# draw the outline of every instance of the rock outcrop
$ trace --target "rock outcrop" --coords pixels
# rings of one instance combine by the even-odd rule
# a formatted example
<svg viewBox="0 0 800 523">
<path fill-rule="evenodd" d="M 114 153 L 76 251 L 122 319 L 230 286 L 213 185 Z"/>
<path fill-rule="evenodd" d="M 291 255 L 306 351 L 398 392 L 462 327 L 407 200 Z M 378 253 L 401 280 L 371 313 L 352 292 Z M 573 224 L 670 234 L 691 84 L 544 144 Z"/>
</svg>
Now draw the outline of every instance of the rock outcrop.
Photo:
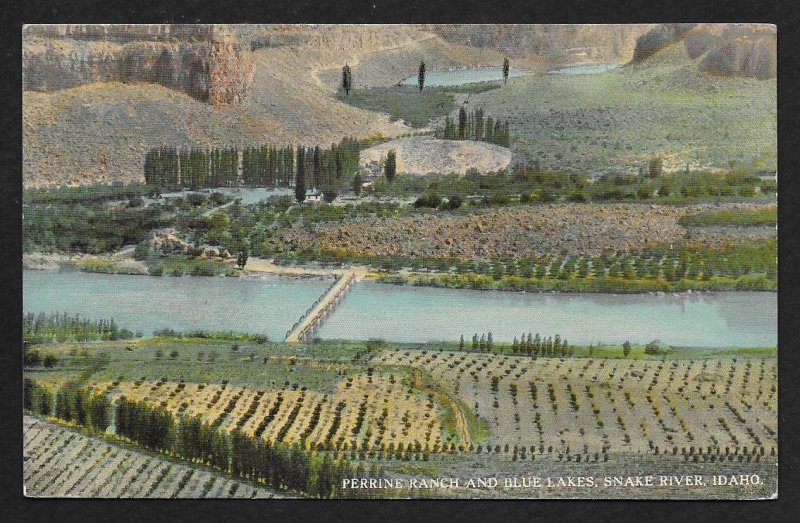
<svg viewBox="0 0 800 523">
<path fill-rule="evenodd" d="M 700 64 L 700 69 L 706 73 L 728 76 L 744 76 L 762 79 L 776 78 L 777 72 L 777 41 L 774 27 L 766 26 L 760 26 L 758 30 L 749 31 L 741 27 L 735 26 L 726 31 L 719 40 L 718 44 L 710 50 Z"/>
<path fill-rule="evenodd" d="M 23 89 L 48 92 L 89 83 L 118 81 L 156 83 L 188 94 L 194 98 L 216 106 L 238 105 L 249 92 L 253 80 L 254 62 L 250 48 L 239 43 L 228 27 L 212 25 L 63 25 L 45 26 L 33 25 L 24 27 L 23 64 Z"/>
<path fill-rule="evenodd" d="M 777 37 L 775 27 L 767 24 L 660 24 L 637 39 L 632 63 L 641 63 L 665 47 L 683 41 L 690 59 L 699 59 L 698 69 L 702 72 L 722 76 L 739 76 L 763 79 L 775 78 L 777 73 Z"/>
</svg>

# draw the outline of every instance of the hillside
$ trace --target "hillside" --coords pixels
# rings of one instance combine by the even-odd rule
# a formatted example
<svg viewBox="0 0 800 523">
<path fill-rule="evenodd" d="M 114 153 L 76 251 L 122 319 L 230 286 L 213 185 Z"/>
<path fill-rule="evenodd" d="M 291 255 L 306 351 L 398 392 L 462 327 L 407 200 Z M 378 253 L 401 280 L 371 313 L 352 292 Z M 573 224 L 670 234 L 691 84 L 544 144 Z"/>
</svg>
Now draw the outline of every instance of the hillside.
<svg viewBox="0 0 800 523">
<path fill-rule="evenodd" d="M 775 78 L 777 74 L 777 33 L 774 25 L 763 24 L 660 24 L 637 39 L 632 61 L 634 63 L 643 63 L 661 50 L 679 42 L 683 43 L 689 56 L 693 59 L 700 58 L 697 64 L 698 71 L 719 76 L 739 76 L 763 79 Z"/>
<path fill-rule="evenodd" d="M 242 46 L 228 26 L 209 24 L 179 25 L 142 24 L 118 25 L 28 25 L 23 27 L 23 89 L 48 92 L 90 83 L 119 81 L 156 83 L 188 94 L 196 99 L 217 106 L 236 105 L 247 96 L 253 77 L 252 55 L 248 46 Z"/>
<path fill-rule="evenodd" d="M 534 56 L 550 65 L 559 65 L 584 62 L 623 63 L 631 59 L 637 38 L 652 28 L 652 24 L 512 24 L 508 25 L 470 24 L 434 25 L 432 30 L 450 42 L 476 47 L 498 50 L 516 59 Z"/>
<path fill-rule="evenodd" d="M 651 158 L 662 157 L 666 171 L 730 168 L 734 165 L 770 170 L 776 168 L 777 148 L 777 124 L 776 81 L 734 76 L 709 75 L 699 69 L 708 55 L 691 56 L 681 40 L 660 48 L 645 59 L 603 74 L 585 75 L 550 75 L 512 79 L 502 88 L 471 95 L 466 99 L 471 109 L 483 108 L 488 116 L 510 119 L 513 152 L 517 162 L 538 162 L 545 169 L 562 169 L 596 175 L 611 172 L 638 172 Z"/>
<path fill-rule="evenodd" d="M 240 76 L 207 66 L 216 56 L 204 47 L 206 60 L 192 54 L 208 35 L 194 26 L 121 26 L 110 32 L 107 26 L 29 26 L 23 34 L 25 89 L 23 93 L 23 182 L 26 187 L 141 181 L 143 157 L 148 148 L 161 145 L 204 146 L 300 143 L 325 146 L 346 136 L 366 136 L 377 132 L 390 137 L 410 131 L 402 122 L 392 122 L 388 116 L 350 106 L 335 99 L 341 67 L 346 61 L 353 69 L 355 88 L 393 85 L 414 71 L 423 58 L 431 69 L 502 63 L 503 50 L 463 42 L 464 34 L 485 32 L 485 26 L 461 26 L 456 36 L 429 26 L 246 25 L 224 28 L 225 39 L 252 69 L 252 78 L 241 91 L 231 87 Z M 552 37 L 560 29 L 550 29 L 549 41 L 576 48 L 571 42 L 582 32 L 563 25 L 561 40 Z M 547 60 L 530 52 L 514 64 L 536 70 L 545 69 Z M 192 76 L 193 59 L 203 74 Z M 632 53 L 633 41 L 629 38 L 624 53 Z M 215 80 L 220 89 L 208 90 Z"/>
<path fill-rule="evenodd" d="M 466 140 L 448 140 L 438 139 L 428 136 L 414 136 L 401 138 L 371 147 L 361 152 L 360 162 L 362 166 L 373 166 L 374 172 L 378 172 L 389 151 L 393 149 L 397 154 L 397 166 L 398 172 L 415 175 L 422 175 L 430 173 L 443 173 L 464 174 L 471 169 L 475 169 L 480 173 L 495 172 L 505 168 L 511 163 L 512 155 L 508 149 L 489 143 Z"/>
</svg>

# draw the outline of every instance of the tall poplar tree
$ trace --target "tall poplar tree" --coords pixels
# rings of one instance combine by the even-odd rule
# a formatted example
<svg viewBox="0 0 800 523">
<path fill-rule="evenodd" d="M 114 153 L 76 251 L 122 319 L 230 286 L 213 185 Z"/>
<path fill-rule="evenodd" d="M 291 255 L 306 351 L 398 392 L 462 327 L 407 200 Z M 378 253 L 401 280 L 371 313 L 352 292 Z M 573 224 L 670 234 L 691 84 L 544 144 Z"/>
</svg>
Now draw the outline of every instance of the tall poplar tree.
<svg viewBox="0 0 800 523">
<path fill-rule="evenodd" d="M 503 60 L 502 72 L 504 80 L 504 84 L 508 82 L 507 81 L 509 74 L 509 61 L 507 57 Z"/>
<path fill-rule="evenodd" d="M 342 71 L 342 87 L 348 96 L 352 86 L 352 75 L 351 70 L 348 64 L 346 63 Z"/>
<path fill-rule="evenodd" d="M 420 62 L 419 70 L 418 75 L 418 86 L 420 91 L 422 91 L 424 86 L 425 78 L 425 64 L 424 62 Z"/>
<path fill-rule="evenodd" d="M 396 173 L 396 153 L 394 149 L 391 149 L 387 154 L 385 165 L 385 175 L 388 182 L 390 183 L 394 180 Z"/>
<path fill-rule="evenodd" d="M 306 195 L 305 176 L 305 152 L 303 146 L 298 146 L 297 151 L 297 171 L 295 183 L 295 196 L 298 203 L 302 203 L 305 199 Z"/>
</svg>

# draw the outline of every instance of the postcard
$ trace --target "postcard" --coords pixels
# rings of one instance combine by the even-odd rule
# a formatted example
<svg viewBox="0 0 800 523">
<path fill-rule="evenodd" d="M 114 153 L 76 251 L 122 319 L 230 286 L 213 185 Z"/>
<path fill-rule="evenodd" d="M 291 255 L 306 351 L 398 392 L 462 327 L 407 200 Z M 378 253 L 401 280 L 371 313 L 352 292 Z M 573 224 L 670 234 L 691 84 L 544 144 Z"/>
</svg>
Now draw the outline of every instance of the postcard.
<svg viewBox="0 0 800 523">
<path fill-rule="evenodd" d="M 777 299 L 777 28 L 768 24 L 685 23 L 609 25 L 136 25 L 72 24 L 23 26 L 23 208 L 24 494 L 32 498 L 379 498 L 772 499 L 778 496 Z"/>
</svg>

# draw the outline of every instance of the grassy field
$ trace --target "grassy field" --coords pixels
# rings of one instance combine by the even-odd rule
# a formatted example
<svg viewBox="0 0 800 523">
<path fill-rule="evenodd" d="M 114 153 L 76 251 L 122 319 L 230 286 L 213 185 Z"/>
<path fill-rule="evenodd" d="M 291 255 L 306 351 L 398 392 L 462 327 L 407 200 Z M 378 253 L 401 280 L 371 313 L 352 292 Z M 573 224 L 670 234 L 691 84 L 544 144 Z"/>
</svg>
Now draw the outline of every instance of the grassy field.
<svg viewBox="0 0 800 523">
<path fill-rule="evenodd" d="M 401 119 L 407 124 L 415 128 L 427 127 L 432 121 L 443 118 L 457 108 L 457 98 L 462 98 L 467 94 L 475 94 L 492 90 L 501 87 L 500 82 L 483 82 L 449 87 L 428 87 L 422 92 L 412 86 L 375 87 L 366 89 L 356 89 L 345 95 L 343 90 L 338 91 L 336 97 L 340 101 L 358 108 L 390 115 L 390 121 Z"/>
</svg>

